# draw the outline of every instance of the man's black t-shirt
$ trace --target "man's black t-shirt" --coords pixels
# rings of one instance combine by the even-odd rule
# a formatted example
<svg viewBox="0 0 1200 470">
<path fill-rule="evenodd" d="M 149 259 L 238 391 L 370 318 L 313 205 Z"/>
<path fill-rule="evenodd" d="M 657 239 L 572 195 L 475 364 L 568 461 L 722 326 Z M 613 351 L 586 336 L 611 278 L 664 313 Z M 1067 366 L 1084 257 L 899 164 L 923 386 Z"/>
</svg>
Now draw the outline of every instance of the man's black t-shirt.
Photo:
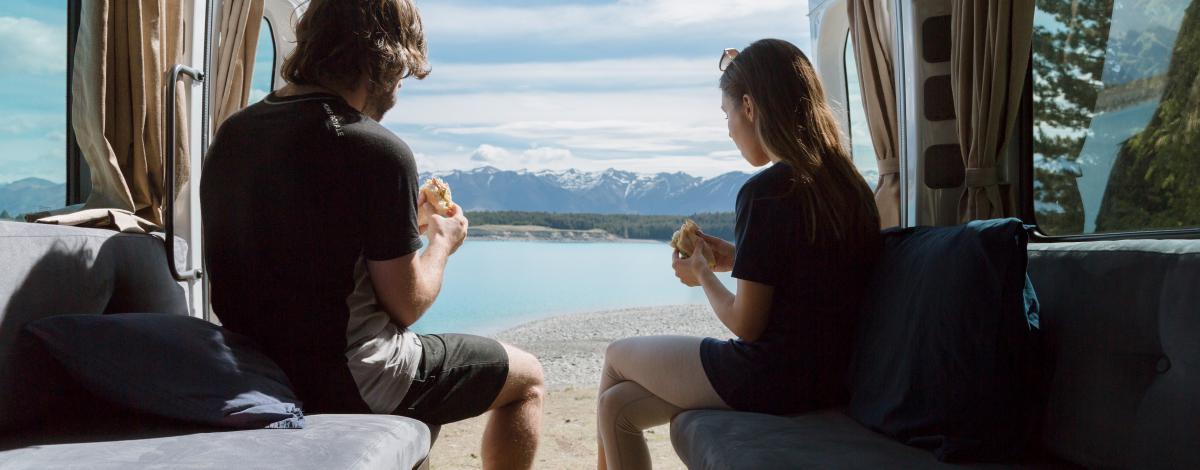
<svg viewBox="0 0 1200 470">
<path fill-rule="evenodd" d="M 787 163 L 778 163 L 749 179 L 737 195 L 735 223 L 736 246 L 732 277 L 775 287 L 766 329 L 756 341 L 706 339 L 701 349 L 702 361 L 710 382 L 728 405 L 739 410 L 773 413 L 795 413 L 837 404 L 846 397 L 846 372 L 849 366 L 858 304 L 880 247 L 879 237 L 873 237 L 862 245 L 839 242 L 819 248 L 807 242 L 806 204 L 792 191 L 793 171 Z"/>
<path fill-rule="evenodd" d="M 412 253 L 421 247 L 415 210 L 418 192 L 417 173 L 411 150 L 399 138 L 334 95 L 313 94 L 282 98 L 273 94 L 229 118 L 220 129 L 205 159 L 201 187 L 205 250 L 214 312 L 226 328 L 252 337 L 285 370 L 308 411 L 363 412 L 369 411 L 347 363 L 348 342 L 356 340 L 346 332 L 370 323 L 381 332 L 387 320 L 352 318 L 351 295 L 366 288 L 368 303 L 375 301 L 368 282 L 363 282 L 363 260 L 388 260 Z"/>
</svg>

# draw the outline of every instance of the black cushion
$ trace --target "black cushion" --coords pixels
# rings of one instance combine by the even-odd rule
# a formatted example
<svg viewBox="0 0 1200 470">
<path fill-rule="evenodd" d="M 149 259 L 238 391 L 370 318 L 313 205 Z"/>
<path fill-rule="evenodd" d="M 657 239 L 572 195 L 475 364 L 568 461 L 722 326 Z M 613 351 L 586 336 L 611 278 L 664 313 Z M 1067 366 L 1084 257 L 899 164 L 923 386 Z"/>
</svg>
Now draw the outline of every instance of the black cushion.
<svg viewBox="0 0 1200 470">
<path fill-rule="evenodd" d="M 1018 219 L 977 221 L 955 227 L 922 227 L 884 231 L 885 248 L 864 300 L 852 372 L 852 397 L 848 413 L 862 424 L 909 444 L 934 450 L 938 458 L 945 461 L 1010 459 L 1019 457 L 1034 433 L 1043 397 L 1041 347 L 1037 333 L 1036 301 L 1026 302 L 1026 229 Z"/>
<path fill-rule="evenodd" d="M 248 339 L 196 318 L 163 314 L 119 314 L 115 315 L 60 315 L 32 322 L 27 327 L 83 386 L 97 395 L 136 410 L 176 419 L 211 425 L 241 428 L 302 428 L 305 420 L 286 376 L 274 362 L 256 350 Z"/>
</svg>

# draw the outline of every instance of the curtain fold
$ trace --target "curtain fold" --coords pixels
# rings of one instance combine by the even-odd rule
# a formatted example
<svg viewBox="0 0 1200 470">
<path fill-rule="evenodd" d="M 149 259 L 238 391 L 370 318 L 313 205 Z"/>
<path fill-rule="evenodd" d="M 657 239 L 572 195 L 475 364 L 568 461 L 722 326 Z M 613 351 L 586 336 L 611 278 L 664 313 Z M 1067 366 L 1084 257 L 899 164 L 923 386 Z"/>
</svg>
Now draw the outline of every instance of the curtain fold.
<svg viewBox="0 0 1200 470">
<path fill-rule="evenodd" d="M 868 124 L 879 168 L 879 181 L 874 194 L 882 228 L 900 225 L 900 198 L 898 122 L 895 80 L 894 75 L 893 20 L 890 11 L 892 2 L 887 0 L 853 0 L 848 2 L 851 36 Z"/>
<path fill-rule="evenodd" d="M 178 2 L 162 0 L 89 0 L 82 3 L 79 33 L 73 62 L 72 125 L 79 145 L 90 170 L 92 189 L 84 209 L 114 209 L 128 212 L 156 226 L 163 224 L 162 208 L 168 193 L 172 197 L 188 179 L 187 110 L 177 109 L 177 186 L 168 190 L 164 188 L 164 96 L 169 68 L 184 59 L 183 12 Z M 72 215 L 51 217 L 38 222 L 56 223 L 70 221 L 72 225 L 111 226 L 111 217 L 108 211 L 85 212 L 81 215 L 96 214 L 94 218 Z M 177 102 L 187 104 L 185 87 L 176 86 Z"/>
<path fill-rule="evenodd" d="M 959 203 L 959 221 L 1013 216 L 1013 209 L 1005 204 L 1008 198 L 1001 186 L 999 170 L 1004 164 L 1004 156 L 1016 123 L 1031 50 L 1034 10 L 1034 0 L 994 0 L 983 2 L 972 0 L 952 0 L 951 82 L 961 149 L 966 170 L 965 181 L 966 189 Z"/>
<path fill-rule="evenodd" d="M 220 14 L 220 35 L 217 40 L 217 54 L 215 80 L 212 87 L 213 97 L 212 132 L 215 132 L 226 119 L 246 105 L 251 91 L 251 82 L 258 38 L 262 24 L 264 5 L 263 0 L 224 0 L 222 4 Z"/>
</svg>

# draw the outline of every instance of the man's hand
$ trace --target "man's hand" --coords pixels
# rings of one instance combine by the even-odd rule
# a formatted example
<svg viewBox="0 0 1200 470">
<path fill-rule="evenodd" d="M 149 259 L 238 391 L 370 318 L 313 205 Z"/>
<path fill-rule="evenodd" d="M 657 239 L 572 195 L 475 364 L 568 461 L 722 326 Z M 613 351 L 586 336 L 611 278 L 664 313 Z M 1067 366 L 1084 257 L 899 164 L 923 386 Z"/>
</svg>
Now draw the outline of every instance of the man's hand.
<svg viewBox="0 0 1200 470">
<path fill-rule="evenodd" d="M 433 207 L 428 201 L 424 201 L 421 207 L 430 212 L 429 223 L 425 232 L 431 244 L 446 243 L 449 249 L 449 254 L 453 254 L 464 242 L 468 233 L 469 222 L 457 204 L 451 207 L 449 217 L 444 217 L 436 214 Z"/>
<path fill-rule="evenodd" d="M 418 232 L 421 236 L 425 234 L 428 228 L 430 215 L 434 213 L 431 205 L 427 203 L 428 201 L 424 191 L 418 191 L 417 209 Z"/>
<path fill-rule="evenodd" d="M 685 285 L 692 287 L 696 287 L 701 285 L 700 279 L 706 274 L 712 272 L 706 259 L 705 255 L 711 256 L 711 252 L 706 243 L 696 243 L 694 246 L 694 252 L 687 259 L 681 258 L 681 254 L 678 250 L 674 250 L 672 257 L 672 266 L 675 271 L 677 278 Z"/>
<path fill-rule="evenodd" d="M 732 271 L 734 262 L 735 246 L 731 243 L 716 237 L 705 234 L 701 231 L 697 231 L 697 236 L 704 242 L 700 245 L 706 245 L 714 257 L 715 267 L 714 272 L 727 272 Z"/>
</svg>

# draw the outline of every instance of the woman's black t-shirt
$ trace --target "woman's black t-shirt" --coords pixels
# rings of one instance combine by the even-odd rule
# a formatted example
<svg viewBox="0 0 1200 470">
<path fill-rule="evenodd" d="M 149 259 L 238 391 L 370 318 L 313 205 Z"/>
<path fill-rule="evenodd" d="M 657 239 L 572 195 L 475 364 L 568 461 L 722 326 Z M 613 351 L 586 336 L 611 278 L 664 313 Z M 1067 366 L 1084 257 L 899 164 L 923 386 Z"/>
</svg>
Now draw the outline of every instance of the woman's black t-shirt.
<svg viewBox="0 0 1200 470">
<path fill-rule="evenodd" d="M 846 398 L 846 381 L 859 301 L 878 250 L 878 246 L 851 246 L 845 242 L 837 242 L 819 249 L 807 241 L 807 208 L 792 190 L 793 172 L 787 163 L 778 163 L 751 178 L 737 196 L 735 229 L 736 247 L 732 277 L 775 287 L 766 329 L 757 341 L 705 339 L 701 349 L 701 357 L 707 376 L 717 392 L 728 405 L 739 410 L 772 413 L 794 413 L 841 404 Z"/>
</svg>

